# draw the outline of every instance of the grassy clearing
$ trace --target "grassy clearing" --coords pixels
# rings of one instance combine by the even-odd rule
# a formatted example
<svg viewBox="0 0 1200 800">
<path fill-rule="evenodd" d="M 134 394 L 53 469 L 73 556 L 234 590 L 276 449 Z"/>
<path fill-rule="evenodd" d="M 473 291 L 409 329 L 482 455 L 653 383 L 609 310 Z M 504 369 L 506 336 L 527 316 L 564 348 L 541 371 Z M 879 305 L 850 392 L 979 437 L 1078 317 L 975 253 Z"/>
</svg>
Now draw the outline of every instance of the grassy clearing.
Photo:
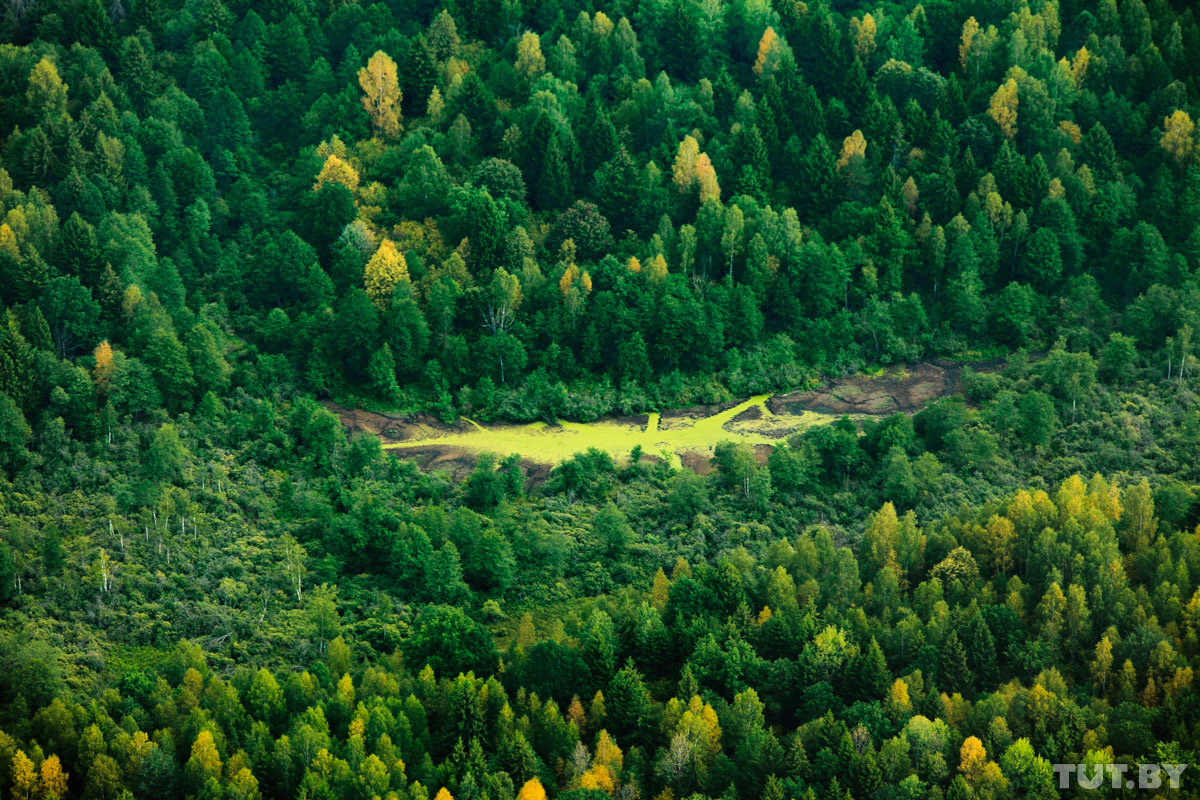
<svg viewBox="0 0 1200 800">
<path fill-rule="evenodd" d="M 723 411 L 704 417 L 676 417 L 661 425 L 659 413 L 651 413 L 645 427 L 609 419 L 588 423 L 565 422 L 553 427 L 541 422 L 525 425 L 506 425 L 484 426 L 469 420 L 473 430 L 441 434 L 384 445 L 388 449 L 456 447 L 475 452 L 489 452 L 505 455 L 516 453 L 534 462 L 556 464 L 592 447 L 608 451 L 616 457 L 624 457 L 639 444 L 645 454 L 658 456 L 677 467 L 681 466 L 681 454 L 687 452 L 711 454 L 713 447 L 721 441 L 735 441 L 755 445 L 772 445 L 781 441 L 781 436 L 835 420 L 836 416 L 810 411 L 774 415 L 767 406 L 768 395 L 758 395 Z M 758 418 L 733 421 L 735 417 L 752 408 L 760 409 Z"/>
</svg>

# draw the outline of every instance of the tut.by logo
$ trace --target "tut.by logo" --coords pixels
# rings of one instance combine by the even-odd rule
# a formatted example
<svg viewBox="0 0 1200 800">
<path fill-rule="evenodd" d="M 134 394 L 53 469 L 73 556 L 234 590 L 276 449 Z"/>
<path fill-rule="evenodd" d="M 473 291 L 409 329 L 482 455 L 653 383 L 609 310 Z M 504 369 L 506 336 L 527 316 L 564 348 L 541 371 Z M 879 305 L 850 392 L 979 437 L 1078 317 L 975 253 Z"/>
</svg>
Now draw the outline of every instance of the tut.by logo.
<svg viewBox="0 0 1200 800">
<path fill-rule="evenodd" d="M 1067 789 L 1074 785 L 1086 789 L 1098 789 L 1104 784 L 1106 775 L 1111 789 L 1143 789 L 1150 790 L 1162 788 L 1180 789 L 1180 779 L 1189 764 L 1157 764 L 1148 763 L 1138 765 L 1136 772 L 1131 772 L 1128 764 L 1053 764 L 1053 770 L 1058 777 L 1058 788 Z"/>
</svg>

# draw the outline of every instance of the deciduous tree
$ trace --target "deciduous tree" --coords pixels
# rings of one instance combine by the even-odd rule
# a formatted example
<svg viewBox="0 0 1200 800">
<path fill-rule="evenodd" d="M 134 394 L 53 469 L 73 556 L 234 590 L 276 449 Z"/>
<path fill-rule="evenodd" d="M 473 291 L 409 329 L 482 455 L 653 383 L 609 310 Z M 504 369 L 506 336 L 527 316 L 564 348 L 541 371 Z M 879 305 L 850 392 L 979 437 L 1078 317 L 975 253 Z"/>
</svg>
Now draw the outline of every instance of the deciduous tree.
<svg viewBox="0 0 1200 800">
<path fill-rule="evenodd" d="M 375 130 L 387 138 L 395 138 L 401 132 L 401 112 L 400 108 L 401 92 L 398 82 L 396 64 L 384 51 L 377 51 L 358 73 L 358 82 L 364 93 L 362 104 L 370 117 Z"/>
</svg>

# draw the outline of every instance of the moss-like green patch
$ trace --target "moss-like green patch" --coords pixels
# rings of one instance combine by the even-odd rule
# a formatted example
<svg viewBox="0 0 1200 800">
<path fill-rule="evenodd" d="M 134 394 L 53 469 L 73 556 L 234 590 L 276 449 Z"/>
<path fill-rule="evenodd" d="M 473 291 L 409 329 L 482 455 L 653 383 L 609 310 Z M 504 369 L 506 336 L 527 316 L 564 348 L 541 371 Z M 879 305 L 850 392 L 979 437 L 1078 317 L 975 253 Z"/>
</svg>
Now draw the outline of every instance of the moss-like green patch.
<svg viewBox="0 0 1200 800">
<path fill-rule="evenodd" d="M 489 452 L 505 455 L 516 453 L 529 460 L 540 463 L 557 464 L 591 447 L 605 450 L 618 457 L 625 456 L 639 445 L 645 454 L 658 456 L 677 467 L 681 466 L 681 453 L 711 454 L 714 446 L 721 441 L 743 442 L 752 445 L 775 445 L 786 435 L 835 420 L 836 416 L 811 411 L 773 414 L 767 406 L 768 395 L 759 395 L 713 415 L 672 418 L 670 427 L 660 427 L 659 413 L 651 413 L 646 424 L 641 426 L 613 420 L 603 420 L 591 423 L 564 422 L 553 426 L 540 422 L 527 425 L 504 425 L 484 426 L 469 420 L 474 429 L 383 445 L 390 449 L 406 450 L 421 448 L 459 448 L 473 452 Z M 734 419 L 751 407 L 759 409 L 758 419 Z"/>
</svg>

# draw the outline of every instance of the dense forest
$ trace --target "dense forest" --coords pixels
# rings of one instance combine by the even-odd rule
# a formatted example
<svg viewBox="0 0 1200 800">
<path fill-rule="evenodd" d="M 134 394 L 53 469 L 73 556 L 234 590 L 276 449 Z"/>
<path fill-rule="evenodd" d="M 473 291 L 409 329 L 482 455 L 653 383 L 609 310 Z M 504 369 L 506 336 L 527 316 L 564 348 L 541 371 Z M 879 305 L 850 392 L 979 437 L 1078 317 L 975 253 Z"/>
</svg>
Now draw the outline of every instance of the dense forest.
<svg viewBox="0 0 1200 800">
<path fill-rule="evenodd" d="M 1059 788 L 1054 763 L 1193 763 L 1200 751 L 1200 405 L 1195 334 L 1200 321 L 1200 19 L 1184 0 L 446 0 L 5 0 L 0 15 L 0 797 L 16 800 L 546 800 L 991 800 L 1136 796 L 1138 790 Z M 935 357 L 1002 366 L 963 372 L 962 390 L 915 413 L 841 420 L 781 440 L 764 461 L 745 445 L 718 444 L 707 475 L 628 454 L 589 449 L 531 482 L 518 454 L 484 455 L 461 483 L 385 452 L 376 437 L 349 434 L 324 402 L 454 418 L 548 423 L 728 401 Z"/>
</svg>

